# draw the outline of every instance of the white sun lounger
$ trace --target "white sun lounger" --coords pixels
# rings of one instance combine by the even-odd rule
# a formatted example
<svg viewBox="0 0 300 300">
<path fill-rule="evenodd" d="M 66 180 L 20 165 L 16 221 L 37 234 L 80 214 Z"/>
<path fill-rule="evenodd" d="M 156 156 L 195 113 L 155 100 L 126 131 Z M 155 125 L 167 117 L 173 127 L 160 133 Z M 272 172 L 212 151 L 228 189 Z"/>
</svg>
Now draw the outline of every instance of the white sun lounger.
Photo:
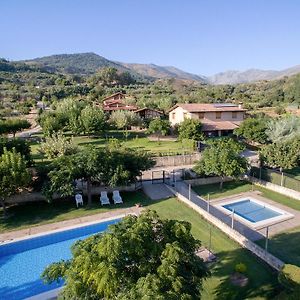
<svg viewBox="0 0 300 300">
<path fill-rule="evenodd" d="M 123 203 L 122 198 L 120 195 L 119 191 L 117 190 L 118 191 L 113 191 L 113 198 L 114 204 L 119 204 Z"/>
<path fill-rule="evenodd" d="M 81 194 L 77 194 L 76 193 L 75 198 L 76 203 L 77 209 L 79 205 L 83 205 L 83 199 Z"/>
<path fill-rule="evenodd" d="M 101 206 L 102 205 L 110 205 L 110 203 L 109 199 L 107 195 L 107 192 L 106 191 L 102 191 L 100 197 Z"/>
</svg>

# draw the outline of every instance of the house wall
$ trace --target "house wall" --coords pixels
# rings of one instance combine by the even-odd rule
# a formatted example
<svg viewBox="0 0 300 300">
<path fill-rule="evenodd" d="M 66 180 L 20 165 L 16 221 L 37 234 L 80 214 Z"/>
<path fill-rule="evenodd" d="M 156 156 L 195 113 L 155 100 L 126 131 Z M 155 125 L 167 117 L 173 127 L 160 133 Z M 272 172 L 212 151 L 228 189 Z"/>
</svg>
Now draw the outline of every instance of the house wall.
<svg viewBox="0 0 300 300">
<path fill-rule="evenodd" d="M 225 111 L 221 112 L 221 117 L 220 119 L 216 119 L 216 112 L 205 112 L 204 114 L 204 118 L 200 119 L 199 117 L 199 113 L 190 113 L 180 107 L 178 107 L 169 113 L 169 120 L 172 126 L 173 126 L 180 123 L 184 120 L 184 116 L 186 118 L 190 118 L 202 120 L 208 120 L 216 122 L 219 121 L 240 121 L 244 120 L 244 116 L 245 114 L 246 113 L 237 111 L 236 114 L 236 118 L 232 118 L 232 112 L 230 111 Z M 175 114 L 175 116 L 173 119 L 173 114 Z"/>
</svg>

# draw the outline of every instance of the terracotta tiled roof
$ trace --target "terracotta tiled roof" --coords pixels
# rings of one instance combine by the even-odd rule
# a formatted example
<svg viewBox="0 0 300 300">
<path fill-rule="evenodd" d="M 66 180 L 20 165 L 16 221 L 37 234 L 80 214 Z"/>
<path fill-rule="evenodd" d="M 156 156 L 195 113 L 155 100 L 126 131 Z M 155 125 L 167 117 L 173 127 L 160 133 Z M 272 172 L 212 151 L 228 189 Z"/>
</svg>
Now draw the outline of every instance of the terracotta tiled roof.
<svg viewBox="0 0 300 300">
<path fill-rule="evenodd" d="M 103 100 L 110 99 L 110 98 L 120 94 L 125 97 L 126 95 L 125 94 L 121 92 L 116 92 L 118 93 L 115 93 L 111 95 L 104 98 Z"/>
<path fill-rule="evenodd" d="M 201 123 L 203 124 L 202 130 L 204 131 L 208 131 L 225 130 L 233 130 L 238 127 L 240 122 L 222 121 L 216 121 L 218 122 L 204 120 L 202 121 L 201 119 Z"/>
<path fill-rule="evenodd" d="M 230 111 L 228 112 L 235 111 L 246 111 L 246 109 L 244 109 L 234 104 L 217 104 L 219 103 L 211 104 L 194 103 L 184 104 L 179 104 L 181 103 L 177 104 L 169 110 L 169 112 L 173 110 L 178 107 L 180 107 L 189 112 L 216 112 L 221 111 L 219 112 L 226 111 Z"/>
<path fill-rule="evenodd" d="M 104 106 L 103 109 L 104 111 L 108 111 L 123 110 L 129 110 L 134 111 L 138 108 L 136 106 L 126 105 L 117 107 Z"/>
</svg>

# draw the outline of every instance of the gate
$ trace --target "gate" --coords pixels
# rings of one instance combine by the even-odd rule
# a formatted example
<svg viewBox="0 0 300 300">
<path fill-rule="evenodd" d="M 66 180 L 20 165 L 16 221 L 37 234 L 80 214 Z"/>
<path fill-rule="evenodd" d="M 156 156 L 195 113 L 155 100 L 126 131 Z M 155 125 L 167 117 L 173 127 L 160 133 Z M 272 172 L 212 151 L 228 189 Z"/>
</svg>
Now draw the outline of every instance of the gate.
<svg viewBox="0 0 300 300">
<path fill-rule="evenodd" d="M 185 169 L 173 169 L 172 171 L 160 170 L 158 170 L 152 171 L 151 176 L 151 180 L 152 184 L 157 184 L 162 183 L 170 185 L 174 185 L 177 182 L 184 181 Z"/>
</svg>

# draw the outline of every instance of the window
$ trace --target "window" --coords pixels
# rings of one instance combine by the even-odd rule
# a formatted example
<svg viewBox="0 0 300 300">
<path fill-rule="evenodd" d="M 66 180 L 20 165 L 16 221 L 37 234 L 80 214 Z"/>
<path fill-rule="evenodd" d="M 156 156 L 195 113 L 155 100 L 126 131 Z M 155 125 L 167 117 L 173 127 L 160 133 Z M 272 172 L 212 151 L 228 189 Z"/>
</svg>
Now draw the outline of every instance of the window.
<svg viewBox="0 0 300 300">
<path fill-rule="evenodd" d="M 175 113 L 172 113 L 172 118 L 174 121 L 176 114 Z"/>
<path fill-rule="evenodd" d="M 205 118 L 204 117 L 204 112 L 199 112 L 198 114 L 198 118 L 201 119 Z"/>
<path fill-rule="evenodd" d="M 184 113 L 183 116 L 185 120 L 187 116 L 187 113 Z"/>
<path fill-rule="evenodd" d="M 216 112 L 216 119 L 221 119 L 221 112 Z"/>
<path fill-rule="evenodd" d="M 237 112 L 232 112 L 232 119 L 236 119 L 237 117 Z"/>
</svg>

